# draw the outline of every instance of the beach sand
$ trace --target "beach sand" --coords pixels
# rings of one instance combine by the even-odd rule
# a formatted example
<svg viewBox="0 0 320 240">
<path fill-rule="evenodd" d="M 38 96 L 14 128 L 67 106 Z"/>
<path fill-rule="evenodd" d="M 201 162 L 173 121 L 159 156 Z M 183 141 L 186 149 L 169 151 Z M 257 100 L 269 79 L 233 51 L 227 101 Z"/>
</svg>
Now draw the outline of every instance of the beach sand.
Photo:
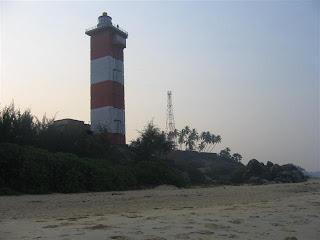
<svg viewBox="0 0 320 240">
<path fill-rule="evenodd" d="M 293 236 L 300 240 L 320 240 L 320 179 L 312 179 L 307 182 L 294 184 L 277 184 L 254 186 L 245 185 L 241 186 L 217 186 L 201 188 L 182 189 L 166 186 L 148 190 L 90 193 L 8 196 L 0 196 L 0 239 L 61 239 L 65 240 L 74 239 L 151 239 L 155 240 L 166 239 L 242 239 L 249 240 L 278 239 L 282 240 Z"/>
</svg>

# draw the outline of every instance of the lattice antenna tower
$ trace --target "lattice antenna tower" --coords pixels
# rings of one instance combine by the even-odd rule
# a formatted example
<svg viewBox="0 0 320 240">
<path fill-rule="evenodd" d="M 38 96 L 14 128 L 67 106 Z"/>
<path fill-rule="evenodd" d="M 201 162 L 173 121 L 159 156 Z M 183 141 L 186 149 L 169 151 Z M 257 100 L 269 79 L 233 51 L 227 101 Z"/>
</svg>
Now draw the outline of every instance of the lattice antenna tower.
<svg viewBox="0 0 320 240">
<path fill-rule="evenodd" d="M 172 97 L 172 93 L 173 92 L 169 91 L 167 93 L 167 108 L 166 125 L 166 132 L 168 136 L 168 140 L 173 140 L 174 142 L 176 138 L 171 134 L 175 131 L 175 124 L 173 110 Z"/>
</svg>

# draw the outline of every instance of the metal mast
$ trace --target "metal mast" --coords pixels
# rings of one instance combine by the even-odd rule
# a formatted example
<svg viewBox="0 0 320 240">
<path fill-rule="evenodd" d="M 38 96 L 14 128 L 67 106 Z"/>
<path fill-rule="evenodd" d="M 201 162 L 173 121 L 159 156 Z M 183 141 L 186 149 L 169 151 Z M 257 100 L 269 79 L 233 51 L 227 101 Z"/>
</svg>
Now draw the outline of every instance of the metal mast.
<svg viewBox="0 0 320 240">
<path fill-rule="evenodd" d="M 175 124 L 173 111 L 172 98 L 172 93 L 173 92 L 169 91 L 167 93 L 167 108 L 166 125 L 166 132 L 168 136 L 168 140 L 173 140 L 174 142 L 176 138 L 173 133 L 174 133 L 175 129 Z"/>
</svg>

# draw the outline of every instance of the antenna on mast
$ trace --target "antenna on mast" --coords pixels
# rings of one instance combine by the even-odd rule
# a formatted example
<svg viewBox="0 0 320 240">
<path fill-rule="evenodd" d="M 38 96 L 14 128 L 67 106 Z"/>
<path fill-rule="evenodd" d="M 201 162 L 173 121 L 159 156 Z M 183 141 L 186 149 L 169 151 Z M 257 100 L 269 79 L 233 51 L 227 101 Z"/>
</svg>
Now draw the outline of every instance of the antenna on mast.
<svg viewBox="0 0 320 240">
<path fill-rule="evenodd" d="M 175 124 L 173 110 L 172 97 L 172 93 L 171 91 L 167 91 L 167 108 L 166 125 L 166 131 L 168 138 L 168 140 L 172 141 L 176 143 L 176 138 L 175 133 L 176 135 L 175 129 L 176 131 Z"/>
</svg>

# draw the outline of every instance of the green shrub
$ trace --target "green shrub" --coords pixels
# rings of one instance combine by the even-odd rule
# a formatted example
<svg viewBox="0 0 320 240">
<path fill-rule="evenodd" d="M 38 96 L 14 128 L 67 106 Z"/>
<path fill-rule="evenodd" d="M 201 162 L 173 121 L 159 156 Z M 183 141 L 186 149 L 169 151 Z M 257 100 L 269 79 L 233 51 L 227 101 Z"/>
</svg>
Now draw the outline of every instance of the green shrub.
<svg viewBox="0 0 320 240">
<path fill-rule="evenodd" d="M 185 186 L 186 184 L 183 178 L 179 172 L 175 169 L 170 167 L 163 163 L 164 162 L 153 160 L 155 161 L 142 161 L 137 163 L 134 168 L 135 175 L 137 180 L 140 185 L 151 185 L 170 184 L 179 187 Z"/>
<path fill-rule="evenodd" d="M 22 147 L 14 144 L 4 143 L 0 143 L 0 189 L 8 188 L 19 192 L 35 194 L 40 193 L 58 192 L 65 193 L 89 191 L 124 190 L 135 187 L 138 184 L 135 177 L 128 167 L 120 166 L 113 166 L 103 159 L 96 159 L 80 158 L 75 155 L 66 153 L 51 153 L 45 150 L 29 147 Z"/>
<path fill-rule="evenodd" d="M 190 179 L 190 182 L 193 184 L 204 184 L 206 183 L 206 179 L 204 174 L 199 170 L 197 168 L 193 168 L 191 167 L 187 169 L 187 172 Z"/>
<path fill-rule="evenodd" d="M 174 143 L 171 141 L 167 140 L 165 133 L 163 131 L 161 132 L 159 128 L 154 125 L 153 122 L 149 122 L 145 127 L 143 131 L 141 133 L 140 131 L 140 136 L 135 140 L 131 142 L 130 146 L 131 148 L 141 159 L 150 160 L 156 157 L 160 157 L 167 156 L 167 155 L 174 147 Z"/>
<path fill-rule="evenodd" d="M 244 182 L 245 180 L 245 179 L 244 175 L 246 170 L 245 168 L 240 168 L 242 169 L 239 169 L 233 172 L 230 177 L 230 182 L 239 184 Z"/>
<path fill-rule="evenodd" d="M 160 160 L 138 162 L 134 165 L 123 166 L 117 165 L 113 165 L 104 159 L 88 158 L 81 158 L 73 154 L 67 153 L 52 153 L 46 150 L 36 148 L 27 146 L 21 146 L 9 143 L 0 143 L 0 194 L 9 194 L 13 192 L 36 194 L 56 192 L 65 193 L 92 191 L 124 190 L 137 188 L 137 186 L 146 185 L 146 186 L 164 184 L 171 184 L 180 187 L 186 184 L 180 173 L 174 168 L 170 167 Z"/>
</svg>

